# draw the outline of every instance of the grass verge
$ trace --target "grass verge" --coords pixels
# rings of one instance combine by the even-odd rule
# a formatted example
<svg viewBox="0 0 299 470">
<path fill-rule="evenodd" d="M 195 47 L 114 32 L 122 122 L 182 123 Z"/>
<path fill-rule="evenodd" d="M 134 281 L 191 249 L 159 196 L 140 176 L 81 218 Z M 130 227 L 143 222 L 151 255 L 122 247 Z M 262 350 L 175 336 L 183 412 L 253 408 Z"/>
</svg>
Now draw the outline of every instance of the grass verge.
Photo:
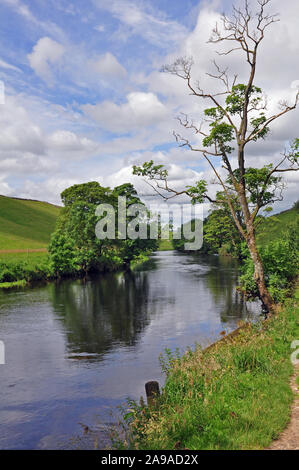
<svg viewBox="0 0 299 470">
<path fill-rule="evenodd" d="M 171 355 L 169 351 L 161 360 L 162 366 L 166 374 L 166 381 L 160 397 L 156 399 L 156 405 L 150 408 L 141 403 L 130 402 L 130 408 L 124 416 L 124 425 L 126 429 L 126 440 L 115 440 L 116 448 L 139 449 L 188 449 L 192 450 L 215 449 L 262 449 L 269 445 L 287 425 L 290 415 L 290 409 L 293 397 L 289 382 L 293 369 L 290 359 L 292 341 L 299 338 L 298 304 L 299 294 L 298 289 L 295 297 L 288 300 L 279 313 L 265 321 L 249 326 L 228 342 L 221 342 L 204 352 L 199 348 L 189 351 L 181 357 Z"/>
<path fill-rule="evenodd" d="M 38 281 L 51 278 L 53 276 L 50 269 L 48 253 L 44 252 L 30 252 L 26 253 L 0 253 L 0 288 L 4 288 L 22 286 L 31 281 Z"/>
<path fill-rule="evenodd" d="M 27 281 L 24 279 L 22 280 L 21 280 L 13 282 L 8 282 L 0 283 L 0 289 L 8 289 L 14 287 L 24 287 L 26 285 Z"/>
</svg>

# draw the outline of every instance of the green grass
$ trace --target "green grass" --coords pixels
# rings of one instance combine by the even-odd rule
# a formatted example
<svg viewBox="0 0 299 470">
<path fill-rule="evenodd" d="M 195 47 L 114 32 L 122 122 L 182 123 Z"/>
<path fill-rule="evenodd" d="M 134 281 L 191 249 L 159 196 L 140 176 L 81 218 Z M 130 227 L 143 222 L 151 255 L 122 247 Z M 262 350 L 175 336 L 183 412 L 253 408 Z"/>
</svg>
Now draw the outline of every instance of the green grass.
<svg viewBox="0 0 299 470">
<path fill-rule="evenodd" d="M 50 236 L 54 229 L 57 217 L 61 208 L 48 203 L 37 201 L 32 201 L 21 199 L 15 199 L 3 196 L 0 196 L 0 250 L 27 249 L 46 248 L 50 240 Z"/>
<path fill-rule="evenodd" d="M 1 253 L 0 256 L 0 260 L 3 262 L 14 262 L 23 261 L 27 262 L 31 265 L 38 261 L 42 261 L 46 260 L 48 256 L 48 252 L 32 252 L 28 251 L 30 252 L 13 253 L 15 252 L 7 253 Z"/>
<path fill-rule="evenodd" d="M 51 274 L 49 262 L 49 257 L 47 252 L 30 252 L 26 253 L 0 253 L 0 288 L 6 288 L 24 285 L 31 281 L 51 278 Z"/>
<path fill-rule="evenodd" d="M 0 288 L 3 289 L 8 289 L 14 287 L 24 287 L 26 284 L 26 280 L 19 280 L 21 281 L 8 282 L 0 283 Z"/>
<path fill-rule="evenodd" d="M 168 352 L 162 361 L 163 367 L 167 374 L 166 382 L 161 395 L 156 401 L 156 405 L 150 408 L 132 403 L 126 415 L 126 423 L 130 425 L 126 440 L 127 445 L 118 442 L 117 448 L 150 449 L 188 449 L 193 450 L 214 449 L 261 449 L 267 447 L 288 424 L 293 396 L 289 383 L 293 368 L 290 359 L 292 341 L 299 338 L 299 312 L 297 291 L 297 299 L 290 299 L 282 311 L 265 322 L 249 326 L 230 342 L 221 342 L 207 351 L 203 351 L 198 348 L 188 352 L 182 357 L 174 357 Z"/>
<path fill-rule="evenodd" d="M 284 233 L 287 229 L 290 224 L 299 218 L 299 212 L 297 208 L 292 208 L 275 215 L 266 218 L 260 225 L 257 230 L 257 239 L 258 245 L 266 245 L 271 242 L 283 238 Z"/>
<path fill-rule="evenodd" d="M 36 264 L 45 263 L 47 262 L 48 257 L 48 253 L 44 252 L 27 252 L 29 253 L 23 252 L 25 253 L 1 253 L 0 256 L 0 262 L 6 263 L 8 264 L 22 262 L 26 263 L 29 267 L 33 268 Z"/>
<path fill-rule="evenodd" d="M 158 251 L 166 251 L 173 250 L 173 246 L 171 240 L 166 240 L 160 239 L 159 242 Z"/>
</svg>

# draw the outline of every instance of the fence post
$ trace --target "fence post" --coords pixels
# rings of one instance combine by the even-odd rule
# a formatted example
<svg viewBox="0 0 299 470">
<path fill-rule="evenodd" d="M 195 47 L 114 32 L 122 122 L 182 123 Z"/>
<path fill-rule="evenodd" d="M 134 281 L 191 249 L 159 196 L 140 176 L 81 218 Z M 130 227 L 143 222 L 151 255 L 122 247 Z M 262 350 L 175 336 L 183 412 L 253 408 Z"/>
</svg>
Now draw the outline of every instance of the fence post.
<svg viewBox="0 0 299 470">
<path fill-rule="evenodd" d="M 152 406 L 154 403 L 156 397 L 160 395 L 159 383 L 156 381 L 150 381 L 145 384 L 145 388 L 147 399 L 148 406 Z"/>
</svg>

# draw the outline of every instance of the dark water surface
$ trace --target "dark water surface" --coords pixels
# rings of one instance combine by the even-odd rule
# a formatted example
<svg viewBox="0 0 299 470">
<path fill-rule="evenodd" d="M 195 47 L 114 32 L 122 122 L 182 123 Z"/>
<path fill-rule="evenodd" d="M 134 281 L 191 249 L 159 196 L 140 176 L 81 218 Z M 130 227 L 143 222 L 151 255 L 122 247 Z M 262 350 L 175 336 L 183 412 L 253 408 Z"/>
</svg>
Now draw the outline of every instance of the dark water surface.
<svg viewBox="0 0 299 470">
<path fill-rule="evenodd" d="M 240 319 L 254 319 L 259 313 L 259 305 L 250 303 L 245 303 L 235 290 L 238 275 L 237 264 L 231 260 L 170 252 L 154 253 L 150 260 L 132 273 L 118 273 L 101 275 L 85 282 L 81 280 L 53 283 L 40 287 L 0 292 L 0 340 L 4 341 L 6 352 L 6 365 L 0 365 L 0 449 L 92 448 L 95 444 L 101 448 L 107 444 L 107 427 L 114 419 L 110 415 L 128 396 L 137 400 L 144 392 L 144 383 L 149 380 L 157 380 L 163 384 L 158 357 L 165 348 L 185 350 L 196 343 L 206 345 L 219 338 L 219 331 L 234 329 Z"/>
</svg>

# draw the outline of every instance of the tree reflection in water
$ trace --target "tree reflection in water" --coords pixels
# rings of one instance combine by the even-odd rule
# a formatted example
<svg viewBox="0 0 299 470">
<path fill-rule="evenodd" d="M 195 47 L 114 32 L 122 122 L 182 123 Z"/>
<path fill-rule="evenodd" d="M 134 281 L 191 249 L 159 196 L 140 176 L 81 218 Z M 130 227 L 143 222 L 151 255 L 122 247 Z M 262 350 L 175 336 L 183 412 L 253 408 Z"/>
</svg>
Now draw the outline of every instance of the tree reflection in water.
<svg viewBox="0 0 299 470">
<path fill-rule="evenodd" d="M 195 289 L 199 282 L 206 290 L 206 297 L 210 298 L 217 309 L 221 322 L 234 327 L 237 321 L 251 316 L 259 309 L 258 305 L 248 307 L 243 297 L 236 289 L 238 277 L 238 263 L 230 258 L 193 254 L 174 254 L 169 262 L 169 257 L 165 258 L 169 265 L 164 265 L 163 257 L 152 258 L 147 262 L 132 272 L 108 273 L 91 278 L 87 280 L 67 281 L 51 285 L 51 296 L 54 308 L 64 325 L 67 337 L 69 352 L 74 356 L 79 353 L 84 360 L 84 354 L 90 354 L 89 360 L 93 359 L 98 360 L 107 352 L 120 347 L 128 347 L 136 345 L 152 319 L 166 307 L 174 312 L 186 292 L 185 285 L 194 285 Z M 186 296 L 185 303 L 187 309 L 191 304 L 191 299 Z M 177 276 L 181 276 L 178 285 L 174 288 Z M 156 283 L 152 282 L 157 276 L 160 281 Z M 166 269 L 165 274 L 161 274 L 161 270 Z M 195 300 L 193 291 L 192 303 Z"/>
<path fill-rule="evenodd" d="M 146 271 L 140 272 L 131 272 L 109 273 L 86 280 L 69 281 L 53 284 L 51 296 L 54 307 L 64 325 L 71 353 L 94 353 L 98 355 L 97 360 L 105 353 L 115 347 L 135 345 L 140 335 L 149 323 L 154 313 L 152 304 L 149 312 L 147 299 L 149 290 L 148 275 Z"/>
</svg>

